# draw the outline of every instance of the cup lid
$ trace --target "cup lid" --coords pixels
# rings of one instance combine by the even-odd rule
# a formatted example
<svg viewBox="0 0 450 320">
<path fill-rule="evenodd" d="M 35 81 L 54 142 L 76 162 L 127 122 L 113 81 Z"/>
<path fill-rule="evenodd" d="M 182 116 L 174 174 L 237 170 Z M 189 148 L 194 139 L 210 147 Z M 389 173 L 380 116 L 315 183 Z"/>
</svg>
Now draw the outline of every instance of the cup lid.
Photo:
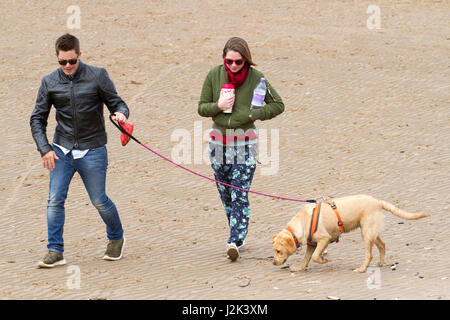
<svg viewBox="0 0 450 320">
<path fill-rule="evenodd" d="M 223 84 L 222 87 L 222 89 L 234 89 L 234 86 L 231 84 Z"/>
</svg>

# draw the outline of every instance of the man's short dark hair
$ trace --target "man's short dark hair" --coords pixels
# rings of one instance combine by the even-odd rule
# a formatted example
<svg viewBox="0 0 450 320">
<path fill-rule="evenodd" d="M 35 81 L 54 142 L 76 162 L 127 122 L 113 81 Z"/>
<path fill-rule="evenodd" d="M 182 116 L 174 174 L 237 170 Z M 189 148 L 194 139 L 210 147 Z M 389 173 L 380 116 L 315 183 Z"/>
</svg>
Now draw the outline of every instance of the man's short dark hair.
<svg viewBox="0 0 450 320">
<path fill-rule="evenodd" d="M 75 50 L 76 54 L 80 54 L 80 46 L 78 38 L 68 33 L 66 33 L 57 39 L 55 45 L 56 54 L 58 55 L 60 50 L 61 51 L 68 51 Z"/>
</svg>

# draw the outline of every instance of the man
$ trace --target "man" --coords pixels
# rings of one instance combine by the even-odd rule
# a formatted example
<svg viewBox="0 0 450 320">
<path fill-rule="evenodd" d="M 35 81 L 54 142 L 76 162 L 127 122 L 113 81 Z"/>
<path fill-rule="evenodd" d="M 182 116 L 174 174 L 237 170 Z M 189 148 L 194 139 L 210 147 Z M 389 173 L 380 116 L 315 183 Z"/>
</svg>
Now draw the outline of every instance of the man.
<svg viewBox="0 0 450 320">
<path fill-rule="evenodd" d="M 49 198 L 47 207 L 48 253 L 37 265 L 43 268 L 50 268 L 67 263 L 62 255 L 64 250 L 63 231 L 65 216 L 64 206 L 70 182 L 75 172 L 79 173 L 92 203 L 96 208 L 106 225 L 106 231 L 109 241 L 103 260 L 118 260 L 122 257 L 125 240 L 121 223 L 115 204 L 108 198 L 105 192 L 106 173 L 108 163 L 106 146 L 107 140 L 103 110 L 104 103 L 113 115 L 113 119 L 122 123 L 126 122 L 129 115 L 129 110 L 126 104 L 118 95 L 114 85 L 105 69 L 84 64 L 80 59 L 81 54 L 79 41 L 74 35 L 66 34 L 57 39 L 55 46 L 56 54 L 60 68 L 43 78 L 39 89 L 35 107 L 30 118 L 30 123 L 32 134 L 42 158 L 44 168 L 50 170 Z M 55 108 L 57 124 L 52 145 L 49 144 L 46 133 L 47 122 L 52 104 Z"/>
</svg>

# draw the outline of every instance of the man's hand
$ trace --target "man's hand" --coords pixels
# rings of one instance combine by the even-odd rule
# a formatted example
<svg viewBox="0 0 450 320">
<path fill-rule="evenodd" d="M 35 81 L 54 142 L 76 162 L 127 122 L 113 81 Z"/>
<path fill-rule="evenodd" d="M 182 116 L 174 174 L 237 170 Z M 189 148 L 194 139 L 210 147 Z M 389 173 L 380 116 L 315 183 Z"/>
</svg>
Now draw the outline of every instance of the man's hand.
<svg viewBox="0 0 450 320">
<path fill-rule="evenodd" d="M 43 167 L 47 169 L 52 170 L 55 168 L 55 160 L 59 160 L 59 159 L 54 151 L 49 151 L 43 156 L 42 157 L 43 163 Z"/>
<path fill-rule="evenodd" d="M 118 121 L 118 122 L 122 124 L 127 122 L 127 117 L 123 114 L 119 112 L 115 112 L 113 116 L 112 115 L 112 120 Z"/>
</svg>

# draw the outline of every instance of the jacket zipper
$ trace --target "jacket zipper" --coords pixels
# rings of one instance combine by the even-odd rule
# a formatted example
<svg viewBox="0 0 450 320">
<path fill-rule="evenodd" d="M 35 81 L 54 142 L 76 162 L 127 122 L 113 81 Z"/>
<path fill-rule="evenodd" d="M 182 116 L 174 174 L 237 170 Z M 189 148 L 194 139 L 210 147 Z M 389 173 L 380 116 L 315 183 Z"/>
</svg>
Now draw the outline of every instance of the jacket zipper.
<svg viewBox="0 0 450 320">
<path fill-rule="evenodd" d="M 228 120 L 228 129 L 231 129 L 231 121 L 232 113 L 231 113 Z"/>
<path fill-rule="evenodd" d="M 276 101 L 270 90 L 270 88 L 267 88 L 267 92 L 274 102 Z"/>
<path fill-rule="evenodd" d="M 75 138 L 74 144 L 74 148 L 78 148 L 78 135 L 77 120 L 75 107 L 74 94 L 73 80 L 70 81 L 71 93 L 71 102 L 73 118 L 74 140 Z"/>
</svg>

